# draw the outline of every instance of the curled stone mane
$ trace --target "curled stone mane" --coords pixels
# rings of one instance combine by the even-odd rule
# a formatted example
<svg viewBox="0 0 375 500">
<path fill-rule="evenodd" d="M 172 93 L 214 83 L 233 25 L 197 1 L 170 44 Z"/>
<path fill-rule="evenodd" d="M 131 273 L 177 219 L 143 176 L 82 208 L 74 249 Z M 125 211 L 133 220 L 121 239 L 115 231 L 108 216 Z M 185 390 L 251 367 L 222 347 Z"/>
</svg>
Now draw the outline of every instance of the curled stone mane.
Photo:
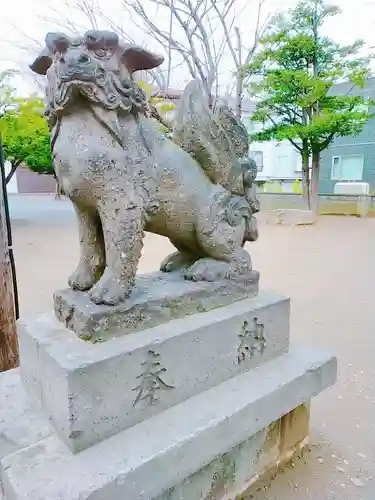
<svg viewBox="0 0 375 500">
<path fill-rule="evenodd" d="M 116 111 L 120 114 L 134 113 L 147 113 L 147 99 L 143 90 L 131 79 L 120 79 L 116 73 L 112 72 L 106 72 L 95 78 L 87 81 L 75 80 L 66 81 L 57 74 L 49 86 L 47 93 L 47 109 L 46 114 L 50 127 L 54 126 L 58 118 L 63 115 L 67 107 L 79 96 L 109 111 Z"/>
</svg>

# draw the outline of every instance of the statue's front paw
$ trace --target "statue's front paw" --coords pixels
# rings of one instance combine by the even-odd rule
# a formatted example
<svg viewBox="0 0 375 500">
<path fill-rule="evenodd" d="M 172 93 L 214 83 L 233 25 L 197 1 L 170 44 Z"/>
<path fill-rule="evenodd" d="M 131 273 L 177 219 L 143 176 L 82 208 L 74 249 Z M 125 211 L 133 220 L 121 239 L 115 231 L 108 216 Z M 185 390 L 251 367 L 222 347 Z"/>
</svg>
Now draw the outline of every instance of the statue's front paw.
<svg viewBox="0 0 375 500">
<path fill-rule="evenodd" d="M 125 283 L 118 278 L 114 276 L 112 272 L 107 268 L 102 277 L 89 292 L 89 296 L 92 302 L 96 304 L 117 305 L 129 297 L 132 287 L 129 283 Z"/>
<path fill-rule="evenodd" d="M 93 285 L 95 284 L 99 277 L 98 274 L 93 267 L 85 263 L 79 265 L 72 275 L 68 278 L 68 283 L 71 288 L 75 290 L 86 291 L 92 288 Z"/>
</svg>

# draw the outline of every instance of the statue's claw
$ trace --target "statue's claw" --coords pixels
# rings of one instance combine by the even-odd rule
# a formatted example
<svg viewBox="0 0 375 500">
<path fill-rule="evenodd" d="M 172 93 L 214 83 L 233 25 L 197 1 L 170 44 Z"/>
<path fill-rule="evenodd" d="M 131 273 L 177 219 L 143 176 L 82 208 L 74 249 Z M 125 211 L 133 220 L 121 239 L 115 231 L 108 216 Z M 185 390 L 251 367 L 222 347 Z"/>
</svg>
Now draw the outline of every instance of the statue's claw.
<svg viewBox="0 0 375 500">
<path fill-rule="evenodd" d="M 128 298 L 131 292 L 132 288 L 129 283 L 125 283 L 113 275 L 111 271 L 107 268 L 102 277 L 89 292 L 90 300 L 96 304 L 116 305 Z"/>
</svg>

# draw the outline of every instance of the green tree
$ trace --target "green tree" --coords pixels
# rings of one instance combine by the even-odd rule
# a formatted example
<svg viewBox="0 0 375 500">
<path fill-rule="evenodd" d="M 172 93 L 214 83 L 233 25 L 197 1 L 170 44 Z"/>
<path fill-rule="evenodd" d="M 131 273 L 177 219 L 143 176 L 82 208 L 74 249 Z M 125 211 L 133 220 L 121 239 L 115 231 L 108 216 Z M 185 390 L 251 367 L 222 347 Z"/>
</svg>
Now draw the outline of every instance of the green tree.
<svg viewBox="0 0 375 500">
<path fill-rule="evenodd" d="M 4 71 L 0 71 L 0 119 L 11 106 L 14 92 L 14 89 L 10 83 L 11 78 L 16 72 L 13 70 L 6 70 Z"/>
<path fill-rule="evenodd" d="M 259 54 L 249 68 L 249 72 L 258 76 L 257 82 L 250 84 L 249 93 L 260 100 L 252 119 L 263 124 L 263 130 L 253 135 L 251 139 L 259 141 L 278 140 L 288 140 L 301 155 L 303 170 L 303 192 L 309 207 L 317 211 L 319 172 L 321 152 L 327 148 L 336 137 L 354 135 L 358 134 L 368 120 L 372 117 L 371 108 L 375 102 L 351 92 L 356 87 L 363 87 L 369 74 L 369 63 L 372 57 L 358 57 L 365 44 L 362 40 L 355 41 L 352 45 L 344 46 L 322 34 L 322 27 L 327 19 L 340 14 L 340 8 L 325 4 L 324 0 L 301 0 L 297 7 L 277 17 L 267 36 L 261 42 Z M 344 81 L 352 82 L 350 90 L 346 95 L 334 95 L 334 85 Z"/>
<path fill-rule="evenodd" d="M 6 179 L 7 184 L 8 183 L 21 163 L 25 163 L 29 168 L 35 172 L 40 173 L 54 174 L 52 163 L 49 129 L 44 116 L 44 105 L 42 100 L 37 98 L 32 97 L 25 99 L 13 99 L 11 108 L 0 118 L 0 131 L 2 138 L 5 158 L 11 162 L 11 170 Z"/>
</svg>

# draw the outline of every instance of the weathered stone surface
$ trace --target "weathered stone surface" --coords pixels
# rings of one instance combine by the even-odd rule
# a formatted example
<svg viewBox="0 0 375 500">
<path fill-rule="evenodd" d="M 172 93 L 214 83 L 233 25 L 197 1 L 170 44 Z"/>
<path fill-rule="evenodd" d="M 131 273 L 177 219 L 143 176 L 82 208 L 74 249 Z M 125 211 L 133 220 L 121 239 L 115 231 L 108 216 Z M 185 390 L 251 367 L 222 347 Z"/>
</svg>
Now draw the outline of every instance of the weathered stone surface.
<svg viewBox="0 0 375 500">
<path fill-rule="evenodd" d="M 268 468 L 277 464 L 281 418 L 336 381 L 336 360 L 323 352 L 301 347 L 292 347 L 290 352 L 221 384 L 88 449 L 73 455 L 54 434 L 1 460 L 1 475 L 7 500 L 19 500 L 27 498 L 31 500 L 153 500 L 180 499 L 177 492 L 183 492 L 183 499 L 213 498 L 220 500 L 245 492 L 255 475 L 262 472 L 257 457 Z M 264 457 L 268 453 L 271 461 Z"/>
<path fill-rule="evenodd" d="M 45 418 L 34 407 L 21 382 L 19 368 L 0 373 L 0 459 L 32 444 L 52 434 L 53 430 Z M 0 500 L 5 500 L 2 494 L 2 482 L 0 473 Z"/>
<path fill-rule="evenodd" d="M 135 45 L 121 44 L 115 32 L 91 30 L 82 37 L 73 38 L 61 33 L 49 33 L 46 38 L 46 46 L 30 67 L 33 71 L 48 76 L 46 99 L 55 169 L 60 186 L 73 203 L 78 217 L 81 257 L 77 268 L 68 281 L 73 289 L 88 292 L 91 301 L 97 304 L 117 305 L 129 296 L 133 288 L 145 230 L 170 238 L 177 251 L 166 259 L 161 267 L 164 272 L 179 270 L 192 281 L 241 280 L 253 270 L 250 255 L 244 248 L 245 241 L 254 241 L 259 235 L 253 214 L 258 211 L 253 183 L 257 172 L 253 161 L 248 158 L 249 146 L 245 128 L 225 106 L 219 106 L 215 116 L 209 108 L 207 100 L 196 81 L 186 87 L 181 106 L 192 120 L 179 122 L 179 137 L 189 137 L 189 144 L 182 140 L 181 146 L 165 136 L 148 117 L 145 93 L 135 84 L 131 74 L 136 71 L 156 68 L 164 59 Z M 191 147 L 191 136 L 186 129 L 194 133 L 194 142 L 205 135 L 204 149 L 199 141 L 198 150 Z"/>
<path fill-rule="evenodd" d="M 310 210 L 290 209 L 279 209 L 277 210 L 271 210 L 267 212 L 267 223 L 275 225 L 312 225 L 315 221 L 315 216 L 314 211 Z"/>
<path fill-rule="evenodd" d="M 19 321 L 19 329 L 22 377 L 26 388 L 47 414 L 61 437 L 73 451 L 78 451 L 156 414 L 180 402 L 257 366 L 287 351 L 289 343 L 289 299 L 261 291 L 257 296 L 211 311 L 175 320 L 163 325 L 123 336 L 106 342 L 94 344 L 82 341 L 71 331 L 66 329 L 51 315 L 43 315 Z"/>
<path fill-rule="evenodd" d="M 250 278 L 243 282 L 222 280 L 211 283 L 202 281 L 196 282 L 184 280 L 182 274 L 177 272 L 168 274 L 159 272 L 148 275 L 137 275 L 136 286 L 130 298 L 116 306 L 96 305 L 90 299 L 88 293 L 79 292 L 68 289 L 54 293 L 54 305 L 56 317 L 68 328 L 74 330 L 81 338 L 95 342 L 109 339 L 121 335 L 131 333 L 199 312 L 208 311 L 256 295 L 258 291 L 259 272 L 252 271 Z"/>
<path fill-rule="evenodd" d="M 280 427 L 280 454 L 282 458 L 287 461 L 290 457 L 290 453 L 292 453 L 294 449 L 300 445 L 303 446 L 309 431 L 310 409 L 310 403 L 305 403 L 282 417 Z"/>
<path fill-rule="evenodd" d="M 296 442 L 288 441 L 283 441 L 284 447 L 281 448 L 282 437 L 281 432 L 285 416 L 275 421 L 267 427 L 261 430 L 226 453 L 221 455 L 197 472 L 186 479 L 181 483 L 158 496 L 155 500 L 225 500 L 232 499 L 243 500 L 247 490 L 261 478 L 271 476 L 276 471 L 305 449 L 309 441 L 309 414 L 307 414 L 307 428 L 305 416 L 299 411 L 301 406 L 292 411 L 287 415 L 293 415 L 293 425 L 291 432 L 295 426 L 301 431 L 302 427 L 306 432 L 301 440 Z M 288 443 L 288 449 L 284 446 Z"/>
<path fill-rule="evenodd" d="M 52 433 L 52 429 L 47 420 L 44 420 L 39 412 L 33 406 L 29 397 L 25 392 L 21 383 L 19 369 L 15 369 L 0 373 L 0 458 L 6 456 L 39 440 L 44 438 Z"/>
</svg>

